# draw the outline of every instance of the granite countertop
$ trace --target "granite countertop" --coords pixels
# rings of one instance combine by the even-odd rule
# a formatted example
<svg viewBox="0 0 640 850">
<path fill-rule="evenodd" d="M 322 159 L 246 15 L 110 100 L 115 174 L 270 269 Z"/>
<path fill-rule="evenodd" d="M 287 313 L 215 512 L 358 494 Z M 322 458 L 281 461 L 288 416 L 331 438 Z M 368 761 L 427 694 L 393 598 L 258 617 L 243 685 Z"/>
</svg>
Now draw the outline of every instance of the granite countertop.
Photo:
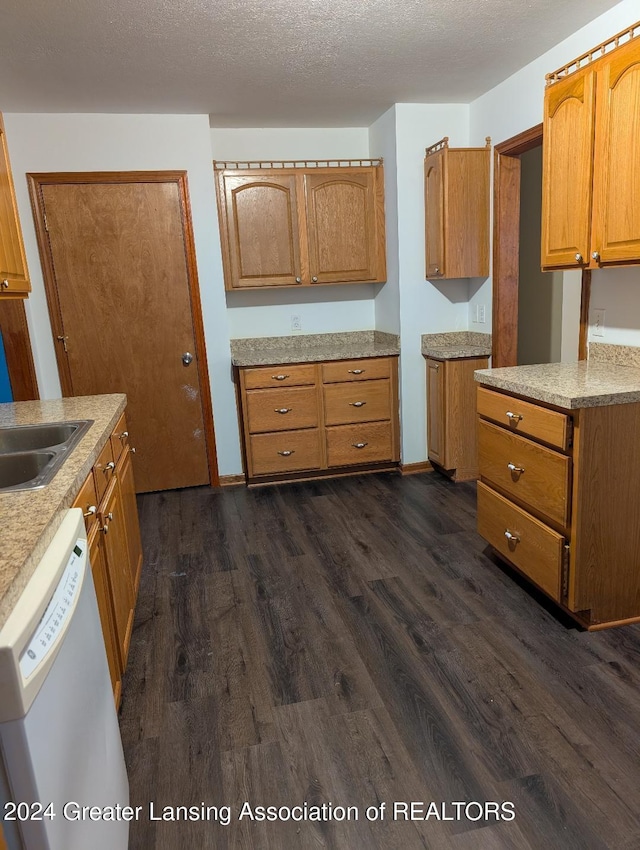
<svg viewBox="0 0 640 850">
<path fill-rule="evenodd" d="M 0 404 L 0 427 L 88 419 L 94 422 L 62 465 L 49 484 L 39 490 L 0 493 L 0 629 L 2 628 L 58 528 L 66 512 L 73 502 L 126 405 L 126 396 L 122 394 L 111 394 L 43 401 L 35 401 Z"/>
<path fill-rule="evenodd" d="M 475 380 L 484 385 L 501 389 L 567 409 L 571 409 L 640 402 L 640 368 L 636 366 L 623 366 L 597 360 L 568 363 L 557 363 L 496 368 L 475 371 Z"/>
<path fill-rule="evenodd" d="M 455 331 L 442 333 L 421 335 L 421 351 L 424 356 L 442 360 L 484 357 L 491 356 L 491 335 L 468 331 Z"/>
<path fill-rule="evenodd" d="M 256 338 L 231 339 L 232 364 L 236 366 L 256 366 L 334 360 L 344 360 L 373 357 L 399 355 L 399 336 L 378 331 L 357 331 L 339 333 Z"/>
</svg>

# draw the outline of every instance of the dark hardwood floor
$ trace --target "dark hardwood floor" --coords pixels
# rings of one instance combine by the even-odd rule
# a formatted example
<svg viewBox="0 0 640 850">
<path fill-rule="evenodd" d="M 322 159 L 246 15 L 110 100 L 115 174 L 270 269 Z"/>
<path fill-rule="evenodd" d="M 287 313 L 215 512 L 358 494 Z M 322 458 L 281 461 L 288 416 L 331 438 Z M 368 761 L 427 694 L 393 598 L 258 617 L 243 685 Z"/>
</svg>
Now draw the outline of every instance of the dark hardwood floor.
<svg viewBox="0 0 640 850">
<path fill-rule="evenodd" d="M 467 483 L 455 485 L 434 473 L 407 477 L 383 474 L 249 490 L 204 488 L 139 496 L 145 563 L 121 711 L 121 724 L 133 805 L 144 806 L 139 822 L 132 822 L 131 850 L 296 850 L 301 847 L 346 850 L 525 850 L 640 849 L 640 625 L 591 634 L 577 630 L 489 556 L 475 530 L 475 487 Z M 261 822 L 238 818 L 244 800 L 255 806 L 333 805 L 358 807 L 359 821 Z M 454 817 L 453 801 L 514 803 L 515 820 L 477 819 L 481 807 L 473 805 L 460 820 L 393 820 L 393 802 L 435 803 L 439 813 Z M 157 817 L 163 806 L 231 806 L 231 821 L 155 822 L 146 817 L 151 800 Z M 366 820 L 366 809 L 386 802 L 385 819 Z"/>
</svg>

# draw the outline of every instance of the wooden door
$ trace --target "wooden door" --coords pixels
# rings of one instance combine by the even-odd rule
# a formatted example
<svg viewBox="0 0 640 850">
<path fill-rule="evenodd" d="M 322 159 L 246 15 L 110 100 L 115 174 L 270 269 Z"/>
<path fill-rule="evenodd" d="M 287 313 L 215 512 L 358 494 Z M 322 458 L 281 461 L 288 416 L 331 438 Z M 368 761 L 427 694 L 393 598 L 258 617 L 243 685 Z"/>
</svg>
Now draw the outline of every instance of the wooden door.
<svg viewBox="0 0 640 850">
<path fill-rule="evenodd" d="M 601 263 L 640 262 L 640 128 L 637 121 L 640 111 L 640 38 L 619 48 L 598 66 L 596 82 L 596 133 L 594 169 L 594 190 L 592 250 L 600 256 L 593 258 Z"/>
<path fill-rule="evenodd" d="M 543 144 L 542 248 L 542 268 L 574 268 L 589 264 L 590 256 L 590 214 L 592 198 L 595 73 L 592 67 L 588 67 L 563 80 L 552 84 L 545 90 Z"/>
<path fill-rule="evenodd" d="M 9 158 L 6 136 L 2 119 L 0 114 L 0 296 L 28 292 L 31 288 L 27 268 Z"/>
<path fill-rule="evenodd" d="M 310 276 L 312 284 L 357 281 L 374 281 L 378 279 L 378 253 L 376 239 L 375 177 L 374 169 L 353 169 L 341 168 L 318 173 L 305 173 L 304 179 Z"/>
<path fill-rule="evenodd" d="M 221 223 L 226 223 L 226 232 L 221 232 L 223 245 L 227 249 L 231 279 L 227 284 L 227 289 L 251 288 L 261 286 L 288 286 L 301 284 L 302 278 L 296 185 L 296 177 L 292 174 L 279 175 L 271 173 L 267 175 L 222 175 L 223 193 L 227 216 L 221 216 Z"/>
<path fill-rule="evenodd" d="M 66 175 L 33 175 L 34 200 L 41 211 L 41 247 L 45 264 L 48 297 L 64 396 L 125 392 L 128 398 L 127 413 L 132 442 L 136 447 L 135 472 L 139 492 L 202 485 L 210 482 L 205 433 L 212 440 L 212 419 L 204 343 L 193 327 L 201 328 L 195 265 L 189 258 L 180 180 L 144 181 L 141 174 L 135 182 L 108 182 L 105 175 L 76 176 Z M 209 441 L 209 452 L 215 457 L 214 448 Z"/>
<path fill-rule="evenodd" d="M 444 363 L 427 358 L 427 419 L 428 457 L 440 465 L 445 466 L 445 404 Z"/>
<path fill-rule="evenodd" d="M 439 150 L 426 157 L 424 166 L 425 180 L 425 235 L 426 257 L 426 278 L 441 277 L 446 273 L 445 238 L 445 184 L 446 154 L 445 150 Z"/>
<path fill-rule="evenodd" d="M 115 703 L 119 703 L 121 691 L 121 665 L 113 613 L 105 550 L 105 536 L 99 524 L 95 522 L 93 530 L 88 536 L 89 554 L 102 629 Z"/>
</svg>

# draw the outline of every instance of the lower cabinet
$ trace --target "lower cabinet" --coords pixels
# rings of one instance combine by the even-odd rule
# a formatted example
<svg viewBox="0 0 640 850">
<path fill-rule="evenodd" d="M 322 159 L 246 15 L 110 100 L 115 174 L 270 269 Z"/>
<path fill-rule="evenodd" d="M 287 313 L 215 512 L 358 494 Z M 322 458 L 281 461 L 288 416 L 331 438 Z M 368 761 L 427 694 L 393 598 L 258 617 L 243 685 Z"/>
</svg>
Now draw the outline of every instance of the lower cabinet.
<svg viewBox="0 0 640 850">
<path fill-rule="evenodd" d="M 131 455 L 135 450 L 129 446 L 124 413 L 110 439 L 102 450 L 92 471 L 84 483 L 73 505 L 83 510 L 87 531 L 93 575 L 110 673 L 116 704 L 120 702 L 122 677 L 126 667 L 133 624 L 135 604 L 142 566 L 142 551 L 134 485 Z"/>
<path fill-rule="evenodd" d="M 280 364 L 268 367 L 239 367 L 240 408 L 245 454 L 245 467 L 248 479 L 256 482 L 308 473 L 343 473 L 350 467 L 361 468 L 397 465 L 399 458 L 398 357 L 392 356 L 339 361 L 327 361 L 309 364 Z"/>
<path fill-rule="evenodd" d="M 477 435 L 474 425 L 476 404 L 474 370 L 488 368 L 488 357 L 480 357 L 457 359 L 436 359 L 429 356 L 426 360 L 427 370 L 427 438 L 428 458 L 437 467 L 447 472 L 455 481 L 474 480 L 478 476 Z"/>
</svg>

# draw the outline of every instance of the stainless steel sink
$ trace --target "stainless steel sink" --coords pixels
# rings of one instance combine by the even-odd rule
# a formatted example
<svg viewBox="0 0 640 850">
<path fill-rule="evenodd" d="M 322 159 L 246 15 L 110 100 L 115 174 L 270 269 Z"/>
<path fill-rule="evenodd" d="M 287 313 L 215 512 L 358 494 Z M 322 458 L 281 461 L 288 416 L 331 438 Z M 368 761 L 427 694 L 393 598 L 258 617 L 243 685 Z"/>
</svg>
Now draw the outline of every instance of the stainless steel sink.
<svg viewBox="0 0 640 850">
<path fill-rule="evenodd" d="M 37 425 L 15 426 L 0 428 L 0 492 L 39 489 L 49 483 L 93 421 L 89 419 Z"/>
</svg>

